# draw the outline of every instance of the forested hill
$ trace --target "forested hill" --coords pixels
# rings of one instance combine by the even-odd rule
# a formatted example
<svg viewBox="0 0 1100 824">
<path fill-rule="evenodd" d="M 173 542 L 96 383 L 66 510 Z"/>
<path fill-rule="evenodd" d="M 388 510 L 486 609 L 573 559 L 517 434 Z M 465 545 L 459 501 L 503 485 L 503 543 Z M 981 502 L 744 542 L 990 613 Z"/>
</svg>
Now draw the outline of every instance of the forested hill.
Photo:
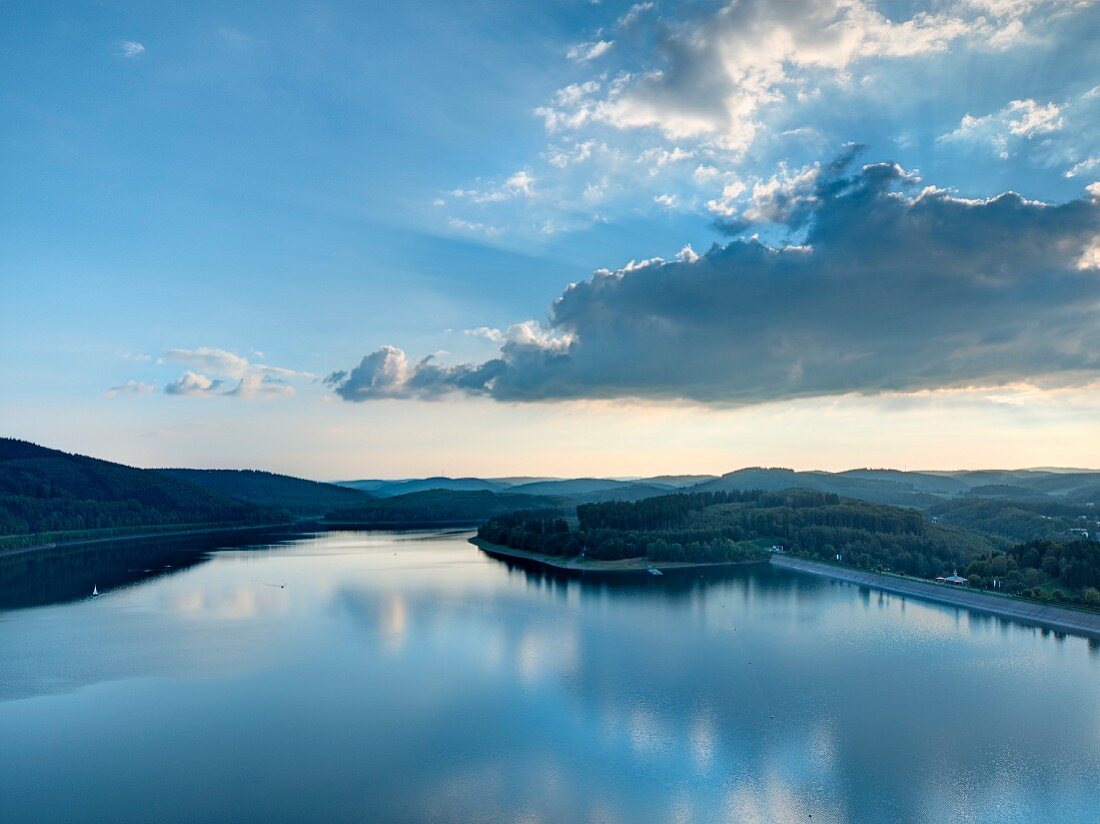
<svg viewBox="0 0 1100 824">
<path fill-rule="evenodd" d="M 252 505 L 200 487 L 186 481 L 151 471 L 41 447 L 24 441 L 0 438 L 0 536 L 24 536 L 41 533 L 84 533 L 89 531 L 172 525 L 218 525 L 272 523 L 289 519 L 284 511 Z"/>
<path fill-rule="evenodd" d="M 334 509 L 355 506 L 369 502 L 372 496 L 355 489 L 257 470 L 220 470 L 171 468 L 154 471 L 160 474 L 177 478 L 225 495 L 255 504 L 280 508 L 298 515 L 322 515 Z"/>
<path fill-rule="evenodd" d="M 327 521 L 337 523 L 351 523 L 367 525 L 416 524 L 430 525 L 441 524 L 476 523 L 506 513 L 522 510 L 561 515 L 572 502 L 565 498 L 485 491 L 430 490 L 371 501 L 360 506 L 335 510 L 326 516 Z"/>
<path fill-rule="evenodd" d="M 954 525 L 975 531 L 1021 541 L 1029 541 L 1042 539 L 1071 540 L 1077 537 L 1094 535 L 1100 528 L 1100 516 L 1095 507 L 1055 500 L 1011 500 L 981 497 L 971 494 L 945 501 L 931 508 L 928 513 L 941 523 Z"/>
<path fill-rule="evenodd" d="M 866 568 L 885 567 L 925 577 L 949 572 L 1000 547 L 997 541 L 963 530 L 931 524 L 916 510 L 875 504 L 810 490 L 734 491 L 674 494 L 631 503 L 617 502 L 582 505 L 577 508 L 579 526 L 572 530 L 564 520 L 512 514 L 494 518 L 480 528 L 478 536 L 491 543 L 562 557 L 577 557 L 583 549 L 587 558 L 608 560 L 642 557 L 655 561 L 717 562 L 760 557 L 762 547 L 781 544 L 786 550 L 822 559 L 833 559 L 839 553 L 847 563 Z"/>
</svg>

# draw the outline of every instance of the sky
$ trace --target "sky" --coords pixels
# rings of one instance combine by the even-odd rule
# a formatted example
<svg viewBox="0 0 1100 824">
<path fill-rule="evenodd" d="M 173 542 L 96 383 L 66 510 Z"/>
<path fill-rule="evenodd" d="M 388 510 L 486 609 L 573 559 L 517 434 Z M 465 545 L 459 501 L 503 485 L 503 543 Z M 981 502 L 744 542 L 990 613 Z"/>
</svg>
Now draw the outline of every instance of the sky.
<svg viewBox="0 0 1100 824">
<path fill-rule="evenodd" d="M 865 466 L 913 469 L 1100 465 L 1100 4 L 1083 0 L 947 0 L 937 3 L 849 0 L 398 2 L 378 3 L 0 2 L 0 433 L 139 466 L 253 467 L 319 479 L 479 475 L 636 476 L 727 471 L 753 465 L 833 470 Z"/>
</svg>

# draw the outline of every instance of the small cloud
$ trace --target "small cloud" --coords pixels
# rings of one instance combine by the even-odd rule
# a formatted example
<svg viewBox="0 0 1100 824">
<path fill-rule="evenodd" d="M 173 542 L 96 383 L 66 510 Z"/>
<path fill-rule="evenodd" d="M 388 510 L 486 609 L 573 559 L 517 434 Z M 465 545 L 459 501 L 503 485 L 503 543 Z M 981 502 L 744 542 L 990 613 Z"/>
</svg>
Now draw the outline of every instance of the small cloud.
<svg viewBox="0 0 1100 824">
<path fill-rule="evenodd" d="M 483 326 L 473 329 L 465 330 L 465 334 L 475 337 L 480 337 L 495 343 L 501 343 L 504 339 L 504 334 L 501 330 L 489 327 Z"/>
<path fill-rule="evenodd" d="M 509 200 L 517 197 L 530 198 L 536 194 L 534 186 L 536 179 L 528 170 L 521 170 L 514 173 L 501 184 L 497 185 L 492 185 L 485 189 L 468 189 L 458 188 L 449 192 L 450 196 L 458 201 L 464 199 L 477 204 L 497 203 Z M 440 206 L 445 203 L 440 199 L 434 203 Z"/>
<path fill-rule="evenodd" d="M 665 209 L 674 209 L 679 203 L 679 199 L 676 195 L 668 194 L 661 194 L 654 197 L 653 199 L 655 203 Z"/>
<path fill-rule="evenodd" d="M 696 253 L 690 244 L 686 244 L 676 255 L 676 260 L 682 263 L 693 263 L 699 260 L 700 256 Z"/>
<path fill-rule="evenodd" d="M 146 49 L 144 45 L 137 41 L 131 40 L 123 40 L 117 46 L 116 55 L 124 59 L 132 59 L 139 58 L 145 53 Z"/>
<path fill-rule="evenodd" d="M 177 363 L 232 378 L 239 379 L 249 370 L 250 365 L 248 360 L 234 353 L 216 348 L 200 347 L 194 350 L 180 349 L 171 349 L 162 354 L 161 361 Z"/>
<path fill-rule="evenodd" d="M 638 22 L 639 18 L 647 12 L 655 8 L 655 2 L 648 0 L 645 2 L 640 2 L 635 4 L 624 14 L 619 18 L 615 25 L 620 28 L 629 28 Z"/>
<path fill-rule="evenodd" d="M 571 46 L 566 52 L 566 56 L 570 59 L 580 62 L 590 61 L 599 57 L 608 52 L 613 47 L 613 41 L 601 40 L 582 43 Z"/>
<path fill-rule="evenodd" d="M 511 176 L 505 183 L 504 190 L 526 197 L 530 197 L 534 195 L 534 187 L 535 179 L 530 173 L 525 170 L 520 170 Z"/>
<path fill-rule="evenodd" d="M 1081 174 L 1092 170 L 1100 166 L 1100 157 L 1090 157 L 1085 160 L 1078 163 L 1065 172 L 1064 177 L 1070 179 L 1076 177 Z"/>
<path fill-rule="evenodd" d="M 696 167 L 692 174 L 693 180 L 698 184 L 705 184 L 712 180 L 720 175 L 720 170 L 713 166 L 701 164 Z"/>
<path fill-rule="evenodd" d="M 966 142 L 989 143 L 1001 159 L 1007 159 L 1010 155 L 1010 144 L 1024 140 L 1032 141 L 1037 137 L 1051 134 L 1062 129 L 1065 122 L 1062 108 L 1053 102 L 1038 104 L 1033 98 L 1012 101 L 1000 111 L 977 117 L 967 114 L 962 118 L 958 127 L 953 131 L 940 136 L 937 141 L 944 142 L 962 141 Z"/>
<path fill-rule="evenodd" d="M 295 389 L 287 380 L 273 376 L 251 373 L 241 378 L 236 387 L 223 393 L 227 396 L 248 399 L 260 397 L 288 397 L 295 394 Z"/>
<path fill-rule="evenodd" d="M 447 223 L 450 228 L 461 231 L 478 234 L 483 234 L 488 237 L 494 237 L 500 234 L 500 229 L 490 225 L 479 222 L 465 220 L 452 216 L 448 218 Z"/>
<path fill-rule="evenodd" d="M 152 393 L 156 391 L 156 387 L 152 384 L 142 382 L 134 380 L 128 380 L 123 383 L 109 388 L 104 394 L 107 397 L 133 397 L 140 396 Z"/>
<path fill-rule="evenodd" d="M 212 379 L 202 374 L 191 371 L 187 371 L 176 380 L 166 385 L 164 390 L 166 394 L 178 396 L 209 396 L 217 393 L 223 382 L 219 380 Z"/>
<path fill-rule="evenodd" d="M 177 363 L 190 368 L 176 380 L 164 387 L 167 394 L 181 396 L 207 396 L 218 394 L 225 396 L 246 399 L 261 397 L 286 397 L 296 393 L 291 382 L 296 380 L 307 381 L 317 379 L 313 374 L 265 364 L 255 363 L 231 351 L 208 347 L 201 347 L 196 349 L 170 349 L 162 354 L 157 363 Z M 262 357 L 262 353 L 252 349 L 253 356 Z M 234 388 L 225 390 L 226 385 Z"/>
</svg>

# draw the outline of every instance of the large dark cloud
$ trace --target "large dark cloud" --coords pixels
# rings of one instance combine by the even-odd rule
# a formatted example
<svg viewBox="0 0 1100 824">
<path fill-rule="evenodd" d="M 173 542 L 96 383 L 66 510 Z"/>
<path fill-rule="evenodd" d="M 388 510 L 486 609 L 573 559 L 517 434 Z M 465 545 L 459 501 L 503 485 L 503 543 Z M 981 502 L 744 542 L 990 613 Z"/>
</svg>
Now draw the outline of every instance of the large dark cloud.
<svg viewBox="0 0 1100 824">
<path fill-rule="evenodd" d="M 1025 379 L 1051 379 L 1071 384 L 1100 374 L 1100 203 L 1095 196 L 1051 206 L 1009 192 L 987 200 L 968 200 L 920 183 L 894 164 L 873 164 L 848 175 L 843 164 L 829 164 L 784 194 L 771 216 L 801 235 L 798 243 L 772 247 L 756 239 L 739 239 L 703 254 L 597 273 L 589 280 L 572 286 L 554 303 L 547 324 L 522 324 L 505 333 L 498 357 L 481 364 L 442 366 L 429 359 L 410 365 L 402 351 L 389 346 L 368 356 L 350 373 L 334 373 L 328 380 L 340 396 L 353 402 L 379 397 L 433 397 L 457 391 L 511 401 L 630 397 L 744 404 L 807 396 L 994 385 Z"/>
</svg>

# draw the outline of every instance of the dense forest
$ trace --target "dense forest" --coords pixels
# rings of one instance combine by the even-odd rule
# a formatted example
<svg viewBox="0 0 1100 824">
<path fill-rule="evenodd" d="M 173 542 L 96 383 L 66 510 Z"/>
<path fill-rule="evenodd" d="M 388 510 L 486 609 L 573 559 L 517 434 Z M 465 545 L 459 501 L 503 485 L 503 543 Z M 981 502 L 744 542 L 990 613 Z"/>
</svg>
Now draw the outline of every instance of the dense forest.
<svg viewBox="0 0 1100 824">
<path fill-rule="evenodd" d="M 519 510 L 533 510 L 547 515 L 560 516 L 570 503 L 567 499 L 544 496 L 478 491 L 431 490 L 368 501 L 358 506 L 336 509 L 325 516 L 326 521 L 332 523 L 349 523 L 359 525 L 410 525 L 471 524 Z"/>
<path fill-rule="evenodd" d="M 743 560 L 760 556 L 761 545 L 781 545 L 785 550 L 818 559 L 835 559 L 838 554 L 849 564 L 869 569 L 886 568 L 929 578 L 964 566 L 973 558 L 993 552 L 1000 544 L 986 537 L 929 523 L 918 511 L 838 497 L 833 494 L 808 490 L 734 491 L 682 493 L 630 503 L 616 502 L 578 506 L 578 528 L 570 529 L 566 521 L 514 514 L 493 519 L 479 529 L 479 536 L 488 542 L 556 556 L 607 559 L 645 557 L 655 561 L 715 562 Z"/>
<path fill-rule="evenodd" d="M 175 525 L 215 525 L 273 523 L 289 519 L 285 511 L 255 506 L 199 487 L 185 481 L 145 470 L 48 449 L 14 439 L 0 439 L 0 536 L 23 536 L 41 533 L 80 533 Z"/>
<path fill-rule="evenodd" d="M 298 515 L 320 515 L 337 508 L 354 506 L 371 501 L 371 496 L 359 490 L 262 471 L 250 470 L 217 470 L 172 468 L 153 471 L 200 486 L 215 492 L 255 504 L 280 508 Z"/>
<path fill-rule="evenodd" d="M 1075 537 L 1073 530 L 1091 533 L 1096 530 L 1098 516 L 1095 509 L 1086 505 L 1052 501 L 1029 501 L 988 498 L 966 495 L 936 505 L 929 510 L 929 514 L 940 522 L 991 535 L 997 535 L 1017 541 L 1030 541 L 1042 539 L 1054 539 L 1069 540 Z"/>
<path fill-rule="evenodd" d="M 1042 601 L 1069 602 L 1100 609 L 1100 542 L 1083 540 L 1063 542 L 1040 540 L 1017 545 L 1004 553 L 990 554 L 974 560 L 965 569 L 971 585 L 988 589 L 996 587 L 1012 594 L 1020 594 Z"/>
</svg>

